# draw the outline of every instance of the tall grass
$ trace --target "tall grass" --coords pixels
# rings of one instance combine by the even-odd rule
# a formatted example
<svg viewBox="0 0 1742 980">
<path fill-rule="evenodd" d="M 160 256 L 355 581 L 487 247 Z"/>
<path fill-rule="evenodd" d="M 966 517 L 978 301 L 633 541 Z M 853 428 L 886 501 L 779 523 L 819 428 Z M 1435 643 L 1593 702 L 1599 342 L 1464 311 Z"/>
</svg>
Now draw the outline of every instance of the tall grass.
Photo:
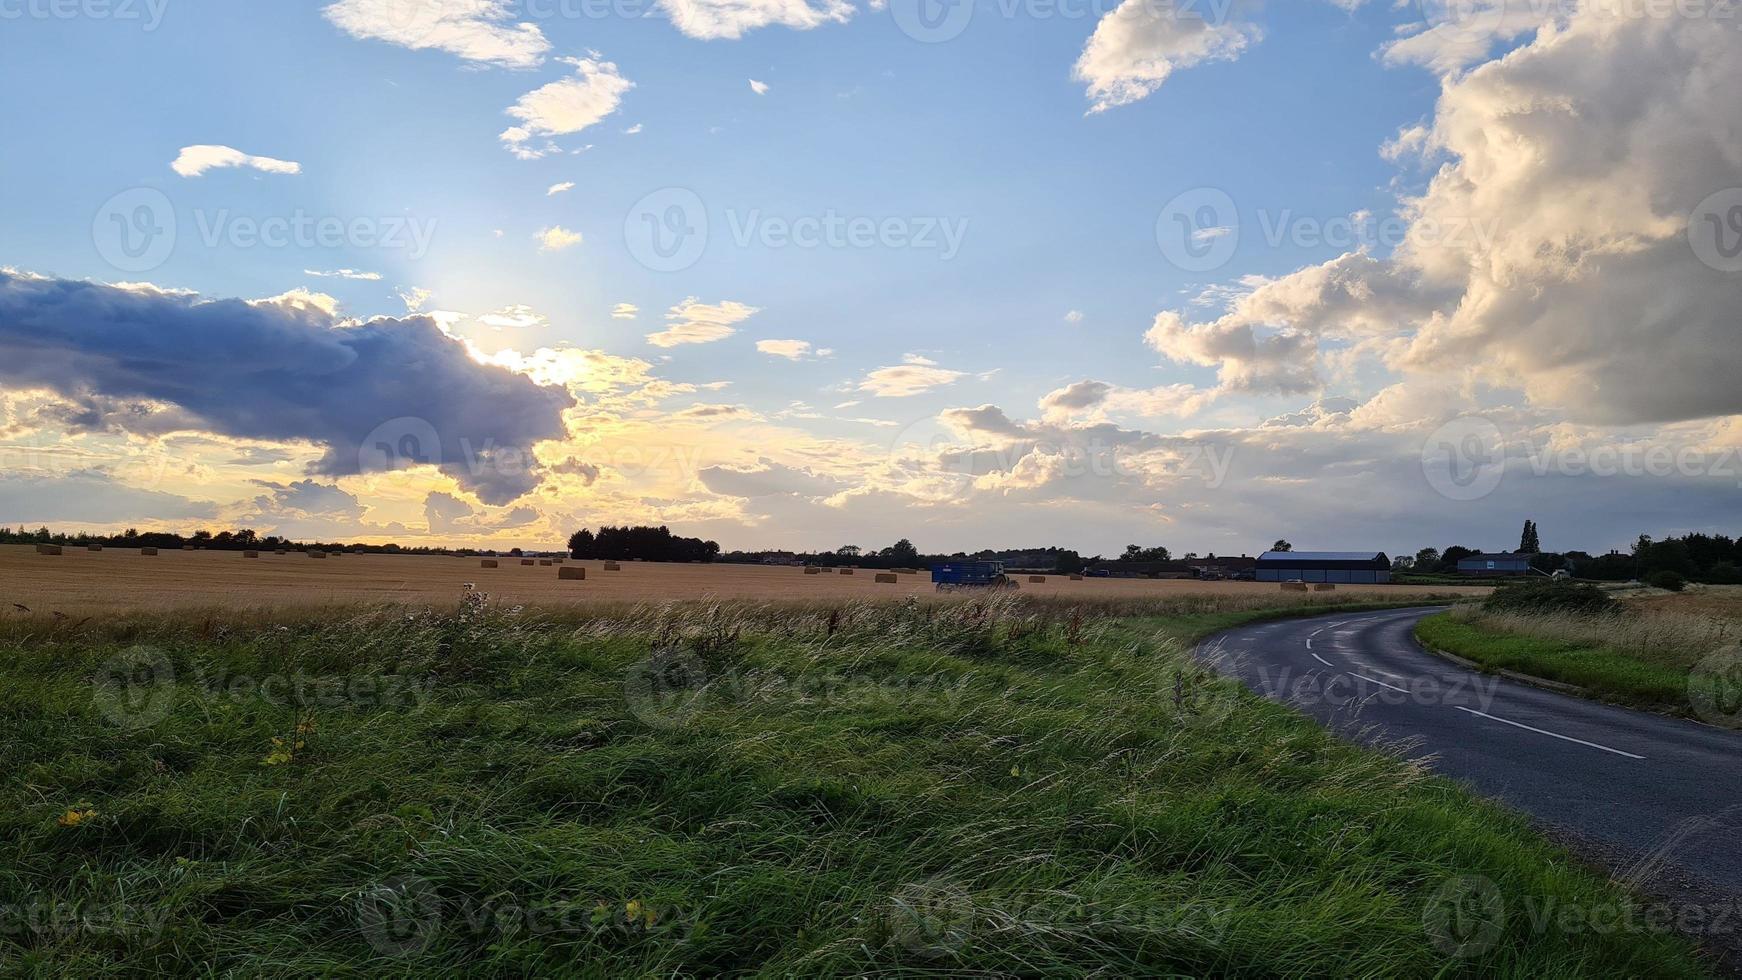
<svg viewBox="0 0 1742 980">
<path fill-rule="evenodd" d="M 64 975 L 112 971 L 324 975 L 1157 975 L 1698 975 L 1682 943 L 1658 934 L 1535 927 L 1523 910 L 1533 898 L 1582 909 L 1625 909 L 1631 902 L 1510 816 L 1407 763 L 1339 742 L 1305 719 L 1208 674 L 1189 653 L 1204 630 L 1281 611 L 1280 596 L 1265 608 L 1231 596 L 1089 606 L 1002 596 L 948 603 L 644 605 L 558 613 L 498 607 L 473 596 L 452 611 L 373 611 L 332 619 L 9 623 L 0 649 L 0 909 L 28 911 L 28 926 L 0 930 L 0 958 L 9 972 Z M 1439 904 L 1464 881 L 1487 882 L 1504 904 L 1491 932 L 1448 936 Z"/>
</svg>

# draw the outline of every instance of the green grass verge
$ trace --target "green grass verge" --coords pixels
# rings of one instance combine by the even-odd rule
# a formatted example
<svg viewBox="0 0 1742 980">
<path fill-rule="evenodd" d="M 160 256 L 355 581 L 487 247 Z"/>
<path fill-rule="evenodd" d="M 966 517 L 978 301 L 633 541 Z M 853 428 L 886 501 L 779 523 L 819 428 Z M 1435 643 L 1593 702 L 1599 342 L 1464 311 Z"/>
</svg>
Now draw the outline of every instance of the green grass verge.
<svg viewBox="0 0 1742 980">
<path fill-rule="evenodd" d="M 763 607 L 657 607 L 586 622 L 544 622 L 473 604 L 447 615 L 383 614 L 321 624 L 132 624 L 106 634 L 42 628 L 0 635 L 0 909 L 0 963 L 8 974 L 558 975 L 738 974 L 1416 976 L 1700 976 L 1704 968 L 1681 939 L 1645 930 L 1577 927 L 1578 921 L 1632 921 L 1630 899 L 1508 814 L 1413 766 L 1339 741 L 1308 720 L 1198 668 L 1185 645 L 1205 632 L 1276 611 L 1199 608 L 1147 616 L 997 599 L 952 605 L 898 604 L 784 612 Z"/>
<path fill-rule="evenodd" d="M 1417 638 L 1426 646 L 1457 655 L 1490 670 L 1507 670 L 1582 687 L 1593 698 L 1630 706 L 1678 714 L 1691 714 L 1689 669 L 1668 664 L 1646 662 L 1624 651 L 1593 646 L 1584 641 L 1509 634 L 1456 618 L 1448 613 L 1423 618 L 1416 627 Z"/>
</svg>

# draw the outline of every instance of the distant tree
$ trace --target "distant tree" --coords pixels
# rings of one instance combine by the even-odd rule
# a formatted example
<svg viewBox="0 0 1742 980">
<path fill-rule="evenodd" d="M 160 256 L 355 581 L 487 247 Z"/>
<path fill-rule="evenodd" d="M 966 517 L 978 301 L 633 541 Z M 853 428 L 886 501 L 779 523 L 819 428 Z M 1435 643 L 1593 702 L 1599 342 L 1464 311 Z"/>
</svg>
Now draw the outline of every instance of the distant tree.
<svg viewBox="0 0 1742 980">
<path fill-rule="evenodd" d="M 880 553 L 881 557 L 899 565 L 911 565 L 918 564 L 920 556 L 917 550 L 910 540 L 903 538 Z"/>
<path fill-rule="evenodd" d="M 1521 534 L 1521 538 L 1517 553 L 1522 554 L 1538 554 L 1541 550 L 1539 537 L 1534 521 L 1527 519 L 1524 523 Z"/>
<path fill-rule="evenodd" d="M 1424 571 L 1431 571 L 1437 568 L 1441 559 L 1440 551 L 1436 548 L 1428 547 L 1418 551 L 1414 558 L 1414 564 L 1417 569 Z"/>
<path fill-rule="evenodd" d="M 1278 539 L 1269 550 L 1276 552 L 1292 552 L 1292 544 L 1286 540 L 1282 539 Z"/>
<path fill-rule="evenodd" d="M 1171 552 L 1166 546 L 1160 546 L 1145 548 L 1136 544 L 1131 544 L 1126 547 L 1125 551 L 1118 560 L 1131 562 L 1144 561 L 1168 561 L 1172 560 Z"/>
<path fill-rule="evenodd" d="M 862 548 L 855 545 L 846 545 L 837 549 L 836 554 L 840 556 L 852 558 L 862 555 Z"/>
<path fill-rule="evenodd" d="M 1441 555 L 1440 566 L 1440 571 L 1455 572 L 1459 561 L 1463 558 L 1478 553 L 1476 550 L 1457 545 L 1453 545 L 1444 550 Z"/>
<path fill-rule="evenodd" d="M 1392 558 L 1390 567 L 1394 571 L 1408 571 L 1413 569 L 1415 565 L 1415 558 L 1407 555 L 1400 555 Z"/>
<path fill-rule="evenodd" d="M 584 560 L 596 557 L 596 544 L 594 535 L 590 530 L 583 528 L 573 534 L 569 540 L 568 545 L 571 557 L 577 560 Z"/>
</svg>

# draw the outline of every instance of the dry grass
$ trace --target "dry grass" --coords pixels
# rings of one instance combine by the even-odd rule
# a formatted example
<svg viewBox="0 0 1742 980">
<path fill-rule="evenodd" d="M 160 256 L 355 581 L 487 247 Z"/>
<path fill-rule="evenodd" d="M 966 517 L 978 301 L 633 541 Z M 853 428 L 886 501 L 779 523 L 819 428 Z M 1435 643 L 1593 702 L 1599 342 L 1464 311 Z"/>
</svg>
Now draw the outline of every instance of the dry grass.
<svg viewBox="0 0 1742 980">
<path fill-rule="evenodd" d="M 1614 615 L 1592 616 L 1561 612 L 1526 613 L 1485 611 L 1473 606 L 1452 610 L 1453 617 L 1469 624 L 1509 635 L 1621 652 L 1636 660 L 1686 670 L 1721 648 L 1742 638 L 1742 608 L 1700 601 L 1689 602 L 1664 601 L 1652 596 L 1627 600 L 1627 611 Z M 1726 615 L 1708 614 L 1707 609 L 1725 609 Z M 1671 601 L 1685 598 L 1671 595 Z"/>
<path fill-rule="evenodd" d="M 253 609 L 384 604 L 448 607 L 470 582 L 496 599 L 513 604 L 566 606 L 581 602 L 630 604 L 674 600 L 805 601 L 837 602 L 859 598 L 938 597 L 926 574 L 902 576 L 897 586 L 876 583 L 871 576 L 808 575 L 799 568 L 780 566 L 626 563 L 611 575 L 589 574 L 585 588 L 562 582 L 534 565 L 523 566 L 511 560 L 498 569 L 480 568 L 477 558 L 391 555 L 348 555 L 343 562 L 314 563 L 265 555 L 255 562 L 228 551 L 167 551 L 154 563 L 138 563 L 136 550 L 111 548 L 101 553 L 75 552 L 53 560 L 38 557 L 29 546 L 0 546 L 0 600 L 73 616 L 168 609 Z M 1266 583 L 1109 579 L 1070 580 L 1055 576 L 1043 585 L 1027 585 L 1024 595 L 1075 601 L 1112 600 L 1182 600 L 1189 606 L 1209 598 L 1232 600 L 1236 607 L 1255 608 L 1272 603 L 1276 586 Z M 1482 595 L 1486 587 L 1390 586 L 1345 587 L 1336 594 L 1354 599 L 1403 600 L 1418 596 Z M 572 562 L 564 566 L 601 571 L 601 562 Z"/>
</svg>

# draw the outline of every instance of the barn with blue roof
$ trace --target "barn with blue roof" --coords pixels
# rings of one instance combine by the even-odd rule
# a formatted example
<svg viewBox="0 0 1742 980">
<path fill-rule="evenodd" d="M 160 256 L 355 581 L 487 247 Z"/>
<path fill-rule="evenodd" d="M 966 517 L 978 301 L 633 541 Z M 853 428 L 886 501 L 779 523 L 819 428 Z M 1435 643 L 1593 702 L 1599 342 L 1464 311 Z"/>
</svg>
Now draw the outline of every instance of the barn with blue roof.
<svg viewBox="0 0 1742 980">
<path fill-rule="evenodd" d="M 1256 565 L 1256 581 L 1275 582 L 1299 581 L 1311 583 L 1361 584 L 1381 584 L 1390 582 L 1390 560 L 1386 554 L 1378 552 L 1284 552 L 1271 551 L 1259 556 Z"/>
</svg>

